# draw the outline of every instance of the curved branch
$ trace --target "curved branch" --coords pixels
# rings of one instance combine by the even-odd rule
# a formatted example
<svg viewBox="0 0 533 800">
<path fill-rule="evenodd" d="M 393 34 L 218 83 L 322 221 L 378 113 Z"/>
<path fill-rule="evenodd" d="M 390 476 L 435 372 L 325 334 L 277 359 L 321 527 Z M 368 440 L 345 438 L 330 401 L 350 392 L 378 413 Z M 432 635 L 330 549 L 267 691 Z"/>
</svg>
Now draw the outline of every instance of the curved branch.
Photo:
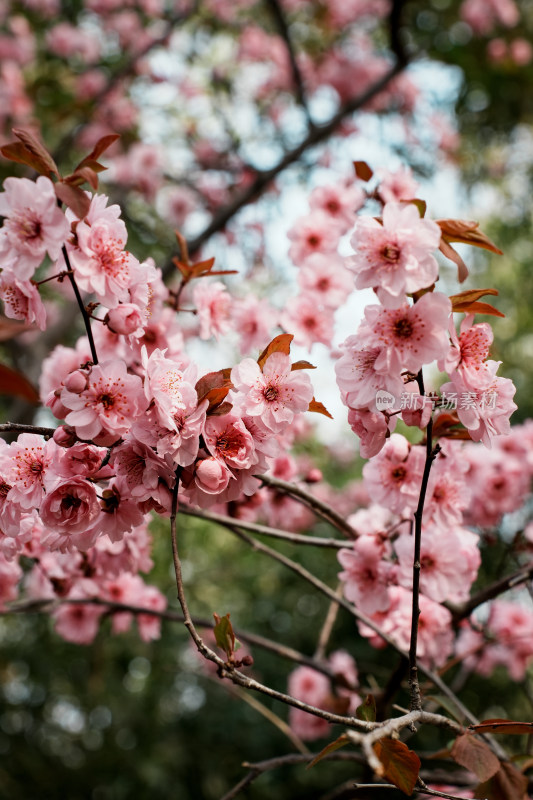
<svg viewBox="0 0 533 800">
<path fill-rule="evenodd" d="M 311 509 L 319 516 L 344 533 L 351 539 L 356 538 L 356 533 L 346 520 L 330 506 L 299 486 L 268 475 L 257 475 L 255 476 L 263 484 L 291 496 Z"/>
<path fill-rule="evenodd" d="M 494 583 L 472 596 L 469 600 L 459 606 L 450 607 L 453 617 L 454 622 L 456 623 L 466 618 L 478 607 L 484 603 L 497 597 L 501 594 L 524 583 L 533 578 L 533 562 L 531 562 L 521 569 Z"/>
<path fill-rule="evenodd" d="M 179 509 L 180 513 L 213 522 L 222 526 L 232 528 L 237 528 L 255 533 L 290 542 L 294 544 L 299 544 L 338 549 L 349 547 L 349 543 L 344 540 L 339 540 L 327 538 L 308 536 L 291 532 L 283 531 L 256 523 L 249 522 L 235 518 L 228 517 L 224 515 L 195 508 L 191 508 L 190 506 L 180 505 Z"/>
</svg>

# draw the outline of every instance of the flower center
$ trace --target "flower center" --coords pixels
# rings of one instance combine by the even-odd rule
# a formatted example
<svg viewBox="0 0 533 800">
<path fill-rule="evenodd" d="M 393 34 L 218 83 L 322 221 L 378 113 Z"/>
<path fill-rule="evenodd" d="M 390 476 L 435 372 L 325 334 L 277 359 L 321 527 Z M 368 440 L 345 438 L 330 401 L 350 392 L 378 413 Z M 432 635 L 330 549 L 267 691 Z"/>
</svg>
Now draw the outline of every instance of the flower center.
<svg viewBox="0 0 533 800">
<path fill-rule="evenodd" d="M 399 260 L 401 253 L 400 248 L 395 245 L 387 244 L 383 249 L 381 254 L 385 260 L 392 262 L 396 262 Z"/>
<path fill-rule="evenodd" d="M 104 394 L 99 395 L 98 400 L 103 406 L 106 410 L 113 407 L 114 403 L 115 403 L 115 399 L 112 395 L 107 393 L 102 393 Z"/>
<path fill-rule="evenodd" d="M 407 339 L 411 337 L 413 332 L 413 326 L 411 322 L 408 318 L 404 317 L 399 319 L 394 323 L 393 328 L 394 333 L 396 337 L 401 338 Z"/>
<path fill-rule="evenodd" d="M 279 391 L 277 387 L 270 385 L 263 392 L 264 397 L 267 402 L 272 402 L 276 400 L 279 394 Z"/>
</svg>

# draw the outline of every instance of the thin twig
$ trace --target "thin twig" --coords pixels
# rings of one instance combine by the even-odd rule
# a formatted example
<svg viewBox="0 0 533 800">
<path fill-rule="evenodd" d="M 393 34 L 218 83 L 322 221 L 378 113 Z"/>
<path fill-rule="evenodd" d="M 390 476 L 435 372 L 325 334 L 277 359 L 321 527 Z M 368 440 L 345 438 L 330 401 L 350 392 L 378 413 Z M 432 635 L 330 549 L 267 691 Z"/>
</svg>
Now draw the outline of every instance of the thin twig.
<svg viewBox="0 0 533 800">
<path fill-rule="evenodd" d="M 420 587 L 422 522 L 425 500 L 431 467 L 440 449 L 439 444 L 433 449 L 432 432 L 433 422 L 431 417 L 426 428 L 426 457 L 417 508 L 414 514 L 414 547 L 413 570 L 412 606 L 410 642 L 409 653 L 409 668 L 410 710 L 420 710 L 422 706 L 418 678 L 417 655 L 417 647 L 418 627 L 420 611 L 419 604 Z M 417 382 L 422 397 L 425 393 L 422 369 L 417 376 Z"/>
<path fill-rule="evenodd" d="M 71 284 L 80 310 L 82 315 L 91 352 L 93 364 L 98 365 L 98 359 L 95 345 L 91 329 L 90 319 L 85 307 L 78 287 L 74 275 L 70 262 L 67 250 L 65 245 L 62 246 L 62 251 L 67 267 L 67 275 Z"/>
<path fill-rule="evenodd" d="M 329 505 L 301 487 L 272 476 L 264 475 L 257 475 L 256 477 L 261 483 L 274 489 L 289 495 L 308 507 L 325 520 L 347 535 L 351 539 L 357 538 L 354 530 L 344 518 Z"/>
<path fill-rule="evenodd" d="M 291 542 L 291 543 L 338 549 L 349 547 L 350 543 L 345 540 L 339 540 L 327 538 L 308 536 L 291 532 L 283 531 L 256 523 L 249 522 L 208 511 L 180 504 L 179 509 L 180 513 L 214 522 L 223 526 L 232 528 L 235 527 L 258 534 Z"/>
<path fill-rule="evenodd" d="M 332 600 L 329 606 L 327 614 L 320 632 L 315 653 L 315 658 L 319 661 L 324 659 L 326 648 L 332 632 L 337 616 L 339 608 L 339 604 L 338 600 Z M 336 594 L 340 597 L 342 596 L 342 584 L 339 584 Z"/>
<path fill-rule="evenodd" d="M 519 570 L 492 584 L 474 595 L 467 601 L 461 605 L 450 608 L 453 615 L 454 622 L 458 622 L 466 618 L 478 607 L 484 603 L 497 597 L 503 593 L 524 583 L 533 578 L 533 562 L 530 562 Z"/>
<path fill-rule="evenodd" d="M 313 127 L 313 122 L 310 115 L 305 95 L 304 84 L 301 72 L 298 64 L 290 31 L 281 4 L 276 0 L 266 0 L 275 22 L 279 33 L 285 44 L 290 64 L 297 102 L 301 105 L 305 112 L 309 126 Z"/>
<path fill-rule="evenodd" d="M 0 433 L 7 432 L 30 433 L 41 435 L 47 438 L 49 438 L 53 436 L 55 429 L 51 428 L 31 425 L 18 423 L 7 422 L 0 425 Z"/>
</svg>

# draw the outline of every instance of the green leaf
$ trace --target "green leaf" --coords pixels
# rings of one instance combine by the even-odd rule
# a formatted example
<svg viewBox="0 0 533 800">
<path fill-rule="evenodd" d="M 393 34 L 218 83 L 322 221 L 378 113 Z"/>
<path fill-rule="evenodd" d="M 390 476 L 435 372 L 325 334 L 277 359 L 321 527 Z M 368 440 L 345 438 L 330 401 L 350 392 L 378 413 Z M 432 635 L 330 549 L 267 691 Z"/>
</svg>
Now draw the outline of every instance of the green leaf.
<svg viewBox="0 0 533 800">
<path fill-rule="evenodd" d="M 421 763 L 419 758 L 415 752 L 410 750 L 403 742 L 390 738 L 385 738 L 380 740 L 373 745 L 374 751 L 383 766 L 383 772 L 381 776 L 387 779 L 407 795 L 412 795 L 417 781 Z"/>
<path fill-rule="evenodd" d="M 236 639 L 230 620 L 230 615 L 229 613 L 222 617 L 215 613 L 213 615 L 215 620 L 214 633 L 217 646 L 226 653 L 228 659 L 232 659 L 236 649 L 240 646 Z"/>
<path fill-rule="evenodd" d="M 447 697 L 442 695 L 430 695 L 425 698 L 436 703 L 447 711 L 449 715 L 462 724 L 464 720 L 464 715 L 455 704 L 454 702 Z"/>
<path fill-rule="evenodd" d="M 356 712 L 356 717 L 359 719 L 371 722 L 376 722 L 376 704 L 375 699 L 373 695 L 369 694 L 365 698 L 362 704 L 357 707 Z"/>
</svg>

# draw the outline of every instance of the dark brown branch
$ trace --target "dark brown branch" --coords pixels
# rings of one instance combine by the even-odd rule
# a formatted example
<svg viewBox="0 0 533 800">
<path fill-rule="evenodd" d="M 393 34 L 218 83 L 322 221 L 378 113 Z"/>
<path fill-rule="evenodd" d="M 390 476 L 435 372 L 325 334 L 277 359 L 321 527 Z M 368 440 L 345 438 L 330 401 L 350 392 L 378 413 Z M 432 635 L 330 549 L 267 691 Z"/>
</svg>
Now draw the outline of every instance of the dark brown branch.
<svg viewBox="0 0 533 800">
<path fill-rule="evenodd" d="M 418 625 L 420 612 L 419 605 L 420 585 L 422 520 L 426 493 L 432 464 L 440 449 L 439 444 L 433 449 L 432 432 L 433 422 L 431 417 L 426 428 L 426 457 L 417 508 L 414 514 L 414 547 L 412 601 L 411 630 L 410 636 L 409 659 L 410 710 L 420 710 L 422 706 L 418 679 L 417 650 Z M 422 370 L 420 370 L 417 377 L 420 395 L 424 397 L 425 391 Z"/>
<path fill-rule="evenodd" d="M 284 42 L 286 47 L 291 69 L 297 102 L 305 111 L 310 129 L 314 126 L 308 109 L 302 75 L 298 65 L 290 32 L 283 10 L 278 0 L 266 0 L 266 4 L 269 8 L 279 33 Z"/>
<path fill-rule="evenodd" d="M 82 315 L 89 344 L 93 363 L 96 365 L 99 364 L 91 328 L 90 318 L 85 307 L 78 287 L 74 275 L 70 262 L 67 250 L 65 244 L 62 247 L 62 252 L 67 268 L 67 274 L 71 284 L 80 310 Z"/>
<path fill-rule="evenodd" d="M 475 594 L 467 601 L 459 606 L 451 607 L 454 622 L 456 623 L 466 618 L 478 607 L 484 603 L 497 597 L 503 593 L 533 578 L 533 562 L 530 563 L 514 573 L 492 584 Z"/>
<path fill-rule="evenodd" d="M 37 434 L 49 438 L 53 436 L 55 429 L 53 428 L 43 427 L 26 424 L 6 422 L 8 423 L 0 424 L 0 433 L 6 432 L 29 433 Z"/>
</svg>

